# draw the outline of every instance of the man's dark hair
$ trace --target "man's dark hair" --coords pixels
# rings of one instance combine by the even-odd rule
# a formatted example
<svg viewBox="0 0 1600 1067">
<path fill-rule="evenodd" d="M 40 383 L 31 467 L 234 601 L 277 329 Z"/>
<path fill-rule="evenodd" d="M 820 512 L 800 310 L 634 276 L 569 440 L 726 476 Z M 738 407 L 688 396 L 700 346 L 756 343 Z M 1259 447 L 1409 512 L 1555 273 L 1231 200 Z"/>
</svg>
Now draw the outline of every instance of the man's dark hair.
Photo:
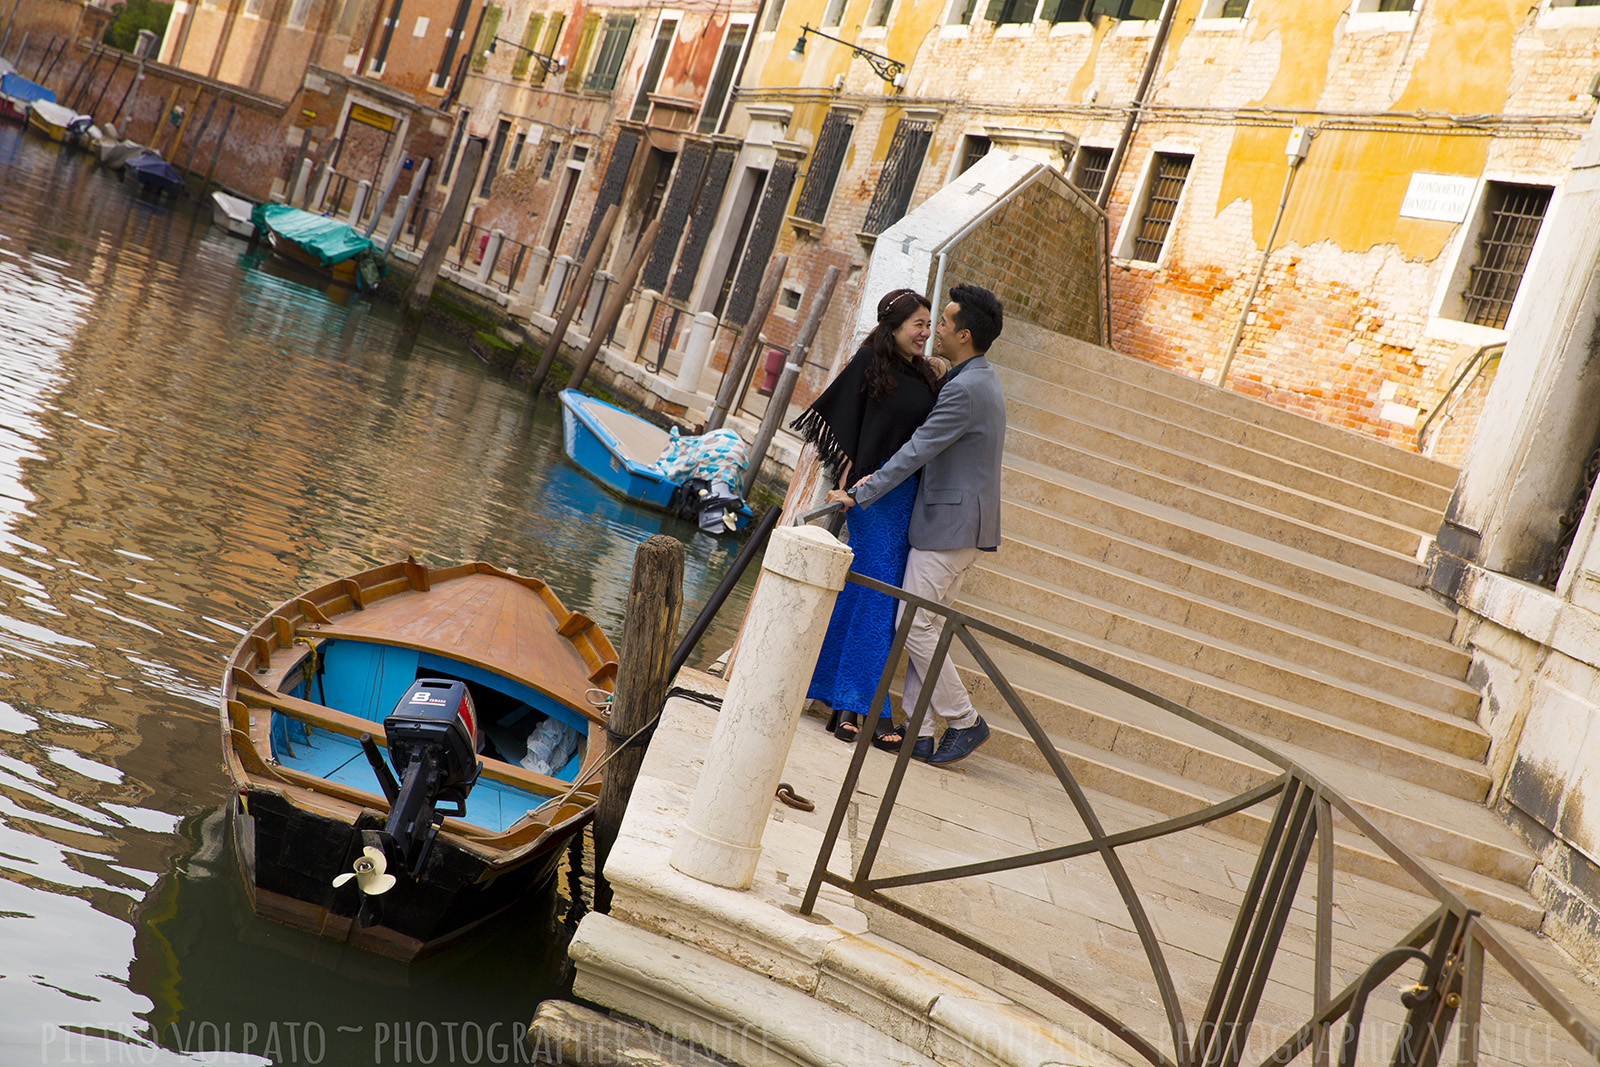
<svg viewBox="0 0 1600 1067">
<path fill-rule="evenodd" d="M 957 328 L 971 331 L 975 352 L 986 353 L 992 344 L 999 336 L 1003 327 L 1003 310 L 1000 300 L 990 291 L 980 286 L 964 284 L 953 287 L 950 291 L 950 299 L 959 306 L 953 318 Z"/>
</svg>

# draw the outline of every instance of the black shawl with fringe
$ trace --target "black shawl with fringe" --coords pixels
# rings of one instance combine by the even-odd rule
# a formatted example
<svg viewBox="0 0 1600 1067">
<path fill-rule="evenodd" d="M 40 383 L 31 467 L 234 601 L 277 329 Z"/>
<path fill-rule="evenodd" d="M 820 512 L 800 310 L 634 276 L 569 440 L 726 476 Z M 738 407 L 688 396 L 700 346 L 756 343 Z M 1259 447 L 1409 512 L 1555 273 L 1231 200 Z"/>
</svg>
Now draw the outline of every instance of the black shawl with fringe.
<svg viewBox="0 0 1600 1067">
<path fill-rule="evenodd" d="M 851 484 L 875 471 L 906 443 L 932 410 L 936 395 L 907 361 L 894 361 L 896 388 L 874 402 L 865 395 L 866 368 L 873 354 L 864 344 L 832 383 L 828 385 L 791 427 L 815 446 L 830 482 L 839 488 L 839 478 L 848 460 Z"/>
</svg>

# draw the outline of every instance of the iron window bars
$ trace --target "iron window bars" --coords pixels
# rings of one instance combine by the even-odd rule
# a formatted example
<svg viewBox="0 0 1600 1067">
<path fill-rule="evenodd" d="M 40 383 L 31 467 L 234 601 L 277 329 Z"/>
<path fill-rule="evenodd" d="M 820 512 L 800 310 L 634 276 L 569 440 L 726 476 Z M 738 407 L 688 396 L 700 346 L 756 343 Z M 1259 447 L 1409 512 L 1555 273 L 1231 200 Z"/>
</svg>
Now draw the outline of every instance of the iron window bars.
<svg viewBox="0 0 1600 1067">
<path fill-rule="evenodd" d="M 881 172 L 861 232 L 875 236 L 902 218 L 908 208 L 933 131 L 932 122 L 902 118 L 897 125 L 884 166 Z"/>
<path fill-rule="evenodd" d="M 1477 240 L 1479 250 L 1478 261 L 1470 268 L 1468 284 L 1463 295 L 1466 322 L 1498 329 L 1504 328 L 1552 194 L 1551 187 L 1517 185 L 1489 182 L 1485 218 Z"/>
<path fill-rule="evenodd" d="M 1156 158 L 1153 172 L 1133 247 L 1133 259 L 1153 263 L 1158 261 L 1173 222 L 1179 200 L 1193 161 L 1193 156 L 1159 153 Z"/>
<path fill-rule="evenodd" d="M 796 218 L 819 223 L 823 221 L 855 126 L 854 117 L 849 113 L 835 109 L 827 114 L 814 149 L 794 212 Z"/>
</svg>

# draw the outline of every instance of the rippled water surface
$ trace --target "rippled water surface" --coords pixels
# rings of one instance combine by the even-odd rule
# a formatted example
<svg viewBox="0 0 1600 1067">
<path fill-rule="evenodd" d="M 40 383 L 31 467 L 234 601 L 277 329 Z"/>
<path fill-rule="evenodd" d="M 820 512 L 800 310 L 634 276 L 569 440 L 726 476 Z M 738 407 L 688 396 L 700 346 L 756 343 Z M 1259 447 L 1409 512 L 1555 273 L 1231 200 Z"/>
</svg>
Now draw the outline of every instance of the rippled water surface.
<svg viewBox="0 0 1600 1067">
<path fill-rule="evenodd" d="M 567 602 L 618 637 L 634 547 L 653 532 L 669 532 L 687 543 L 686 614 L 696 610 L 738 548 L 609 497 L 563 458 L 558 414 L 480 364 L 457 338 L 427 334 L 403 344 L 393 310 L 357 299 L 341 305 L 214 228 L 198 209 L 149 204 L 89 159 L 0 125 L 0 1063 L 462 1063 L 515 1061 L 514 1028 L 559 981 L 569 902 L 553 893 L 459 947 L 408 968 L 250 916 L 218 814 L 225 792 L 213 697 L 224 658 L 244 628 L 277 602 L 316 582 L 409 554 L 434 565 L 476 558 L 547 578 Z M 732 640 L 725 621 L 702 646 L 714 655 Z M 736 619 L 744 590 L 723 614 Z"/>
</svg>

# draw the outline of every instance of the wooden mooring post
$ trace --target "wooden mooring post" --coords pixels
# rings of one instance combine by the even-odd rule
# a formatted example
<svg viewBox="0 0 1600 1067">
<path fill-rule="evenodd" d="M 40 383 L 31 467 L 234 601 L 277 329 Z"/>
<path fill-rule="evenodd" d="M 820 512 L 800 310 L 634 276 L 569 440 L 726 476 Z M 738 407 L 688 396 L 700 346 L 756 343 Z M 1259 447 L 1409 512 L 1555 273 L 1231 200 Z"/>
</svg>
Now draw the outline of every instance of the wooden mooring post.
<svg viewBox="0 0 1600 1067">
<path fill-rule="evenodd" d="M 550 334 L 540 361 L 529 383 L 529 393 L 536 397 L 542 388 L 560 348 L 565 341 L 566 330 L 584 299 L 619 212 L 619 205 L 613 204 L 608 207 L 597 230 Z"/>
<path fill-rule="evenodd" d="M 595 911 L 608 912 L 612 894 L 600 873 L 614 843 L 645 753 L 649 735 L 621 748 L 634 733 L 652 723 L 663 707 L 671 680 L 669 669 L 681 613 L 685 547 L 675 538 L 658 534 L 647 539 L 637 550 L 623 628 L 617 678 L 608 725 L 610 751 L 593 824 L 595 851 Z"/>
<path fill-rule="evenodd" d="M 660 220 L 656 219 L 646 228 L 614 289 L 605 299 L 592 328 L 589 341 L 577 360 L 567 385 L 567 389 L 579 389 L 605 340 L 617 323 L 659 231 Z"/>
</svg>

